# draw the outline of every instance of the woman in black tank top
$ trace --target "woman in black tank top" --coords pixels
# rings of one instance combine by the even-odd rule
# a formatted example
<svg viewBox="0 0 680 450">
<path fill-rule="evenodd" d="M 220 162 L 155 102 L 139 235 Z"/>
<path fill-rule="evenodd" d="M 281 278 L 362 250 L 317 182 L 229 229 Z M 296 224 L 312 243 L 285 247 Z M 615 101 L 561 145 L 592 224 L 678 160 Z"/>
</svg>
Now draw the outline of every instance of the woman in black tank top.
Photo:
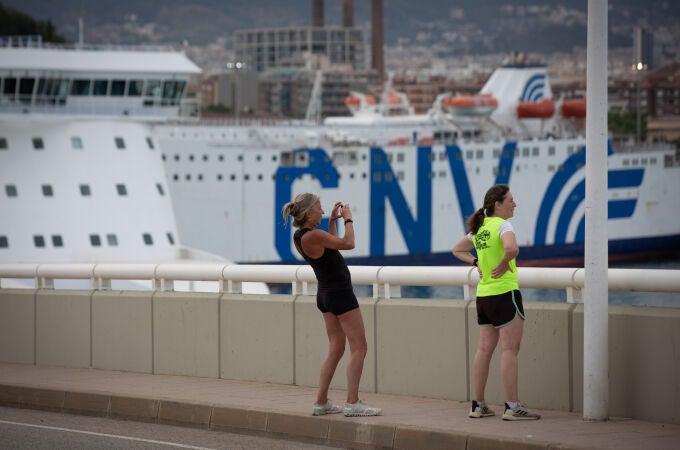
<svg viewBox="0 0 680 450">
<path fill-rule="evenodd" d="M 324 213 L 317 195 L 309 193 L 297 195 L 294 201 L 286 204 L 281 211 L 286 224 L 289 216 L 293 216 L 293 225 L 298 229 L 293 238 L 296 249 L 300 254 L 312 267 L 318 281 L 317 305 L 323 316 L 329 341 L 329 351 L 321 366 L 318 392 L 313 414 L 320 415 L 343 412 L 345 416 L 372 416 L 380 414 L 381 409 L 370 407 L 358 399 L 358 392 L 367 346 L 364 323 L 358 303 L 352 288 L 350 272 L 342 255 L 339 250 L 351 250 L 355 247 L 352 214 L 349 204 L 335 203 L 331 212 L 328 231 L 318 229 Z M 333 404 L 326 398 L 333 375 L 344 352 L 346 339 L 349 343 L 350 356 L 347 368 L 347 400 L 343 409 Z M 344 219 L 345 232 L 343 237 L 338 236 L 336 220 Z"/>
</svg>

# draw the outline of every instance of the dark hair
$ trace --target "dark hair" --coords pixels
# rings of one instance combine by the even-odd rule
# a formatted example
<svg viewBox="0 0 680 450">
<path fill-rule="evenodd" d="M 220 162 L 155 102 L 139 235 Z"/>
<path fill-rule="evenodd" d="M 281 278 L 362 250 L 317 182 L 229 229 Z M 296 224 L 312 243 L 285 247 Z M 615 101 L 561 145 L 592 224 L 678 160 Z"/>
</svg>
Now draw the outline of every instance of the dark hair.
<svg viewBox="0 0 680 450">
<path fill-rule="evenodd" d="M 284 221 L 284 226 L 287 224 L 289 215 L 293 217 L 293 225 L 296 227 L 300 227 L 305 221 L 306 213 L 312 209 L 316 203 L 320 199 L 319 195 L 311 193 L 303 193 L 297 195 L 293 201 L 286 204 L 282 209 L 282 213 Z"/>
<path fill-rule="evenodd" d="M 467 228 L 473 235 L 476 234 L 479 229 L 482 225 L 485 217 L 494 215 L 495 202 L 503 202 L 506 194 L 509 190 L 509 186 L 504 184 L 497 184 L 488 189 L 485 195 L 483 207 L 479 209 L 467 219 L 466 224 Z"/>
</svg>

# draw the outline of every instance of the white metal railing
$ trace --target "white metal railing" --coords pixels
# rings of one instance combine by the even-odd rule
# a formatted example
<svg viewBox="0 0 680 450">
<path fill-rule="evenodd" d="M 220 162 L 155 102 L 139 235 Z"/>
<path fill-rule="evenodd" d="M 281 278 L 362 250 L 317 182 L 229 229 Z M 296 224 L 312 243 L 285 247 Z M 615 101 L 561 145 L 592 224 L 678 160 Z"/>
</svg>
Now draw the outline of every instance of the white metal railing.
<svg viewBox="0 0 680 450">
<path fill-rule="evenodd" d="M 216 264 L 0 264 L 0 288 L 6 287 L 2 280 L 17 279 L 31 279 L 35 281 L 35 288 L 54 289 L 54 279 L 73 279 L 88 280 L 90 289 L 111 290 L 111 280 L 151 280 L 152 290 L 173 291 L 175 281 L 208 281 L 217 282 L 219 292 L 242 293 L 242 283 L 251 282 L 291 284 L 293 294 L 312 295 L 316 289 L 316 279 L 310 265 L 228 265 Z M 353 284 L 372 286 L 372 298 L 385 298 L 400 297 L 400 286 L 457 286 L 464 288 L 464 299 L 470 300 L 475 298 L 479 275 L 475 268 L 455 266 L 350 266 Z M 608 269 L 608 290 L 652 292 L 680 292 L 680 270 Z M 521 288 L 530 288 L 566 290 L 568 303 L 583 303 L 584 268 L 541 268 L 523 267 L 518 271 Z"/>
</svg>

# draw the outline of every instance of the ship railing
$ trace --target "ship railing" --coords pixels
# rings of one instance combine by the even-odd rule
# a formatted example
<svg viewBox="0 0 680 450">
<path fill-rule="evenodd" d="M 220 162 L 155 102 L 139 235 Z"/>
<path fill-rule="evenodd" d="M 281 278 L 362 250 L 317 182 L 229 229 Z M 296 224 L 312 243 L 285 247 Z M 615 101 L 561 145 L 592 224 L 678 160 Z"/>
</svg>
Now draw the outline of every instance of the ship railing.
<svg viewBox="0 0 680 450">
<path fill-rule="evenodd" d="M 241 294 L 243 283 L 251 282 L 289 284 L 293 295 L 314 295 L 316 291 L 316 279 L 310 265 L 278 265 L 201 263 L 181 264 L 107 264 L 0 264 L 0 288 L 15 286 L 10 281 L 33 281 L 31 288 L 44 289 L 58 289 L 55 280 L 86 280 L 87 288 L 98 290 L 110 290 L 114 281 L 119 280 L 150 281 L 152 290 L 175 291 L 175 282 L 194 281 L 214 282 L 217 292 Z M 456 266 L 349 266 L 354 286 L 368 286 L 372 288 L 372 298 L 400 298 L 402 286 L 455 286 L 463 288 L 465 301 L 475 299 L 479 275 L 475 268 Z M 660 269 L 610 269 L 608 271 L 608 289 L 616 291 L 658 292 L 680 293 L 680 278 L 678 270 Z M 585 270 L 581 268 L 566 268 L 522 267 L 518 274 L 520 286 L 528 288 L 566 290 L 568 303 L 583 303 L 583 293 L 585 282 Z"/>
</svg>

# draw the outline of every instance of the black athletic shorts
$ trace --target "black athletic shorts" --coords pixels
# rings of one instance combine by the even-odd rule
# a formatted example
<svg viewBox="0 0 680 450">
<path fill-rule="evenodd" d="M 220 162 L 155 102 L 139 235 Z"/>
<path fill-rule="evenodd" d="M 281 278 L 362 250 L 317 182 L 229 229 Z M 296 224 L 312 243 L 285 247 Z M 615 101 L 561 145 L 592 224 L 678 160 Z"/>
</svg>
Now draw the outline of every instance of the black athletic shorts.
<svg viewBox="0 0 680 450">
<path fill-rule="evenodd" d="M 348 288 L 346 289 L 319 289 L 316 296 L 318 309 L 323 313 L 330 312 L 337 316 L 343 314 L 359 307 L 357 299 L 352 288 Z"/>
<path fill-rule="evenodd" d="M 476 300 L 476 304 L 478 320 L 478 324 L 482 326 L 493 326 L 496 328 L 500 328 L 511 323 L 518 314 L 523 321 L 525 318 L 520 290 L 514 290 L 502 294 L 489 296 L 478 296 Z"/>
</svg>

